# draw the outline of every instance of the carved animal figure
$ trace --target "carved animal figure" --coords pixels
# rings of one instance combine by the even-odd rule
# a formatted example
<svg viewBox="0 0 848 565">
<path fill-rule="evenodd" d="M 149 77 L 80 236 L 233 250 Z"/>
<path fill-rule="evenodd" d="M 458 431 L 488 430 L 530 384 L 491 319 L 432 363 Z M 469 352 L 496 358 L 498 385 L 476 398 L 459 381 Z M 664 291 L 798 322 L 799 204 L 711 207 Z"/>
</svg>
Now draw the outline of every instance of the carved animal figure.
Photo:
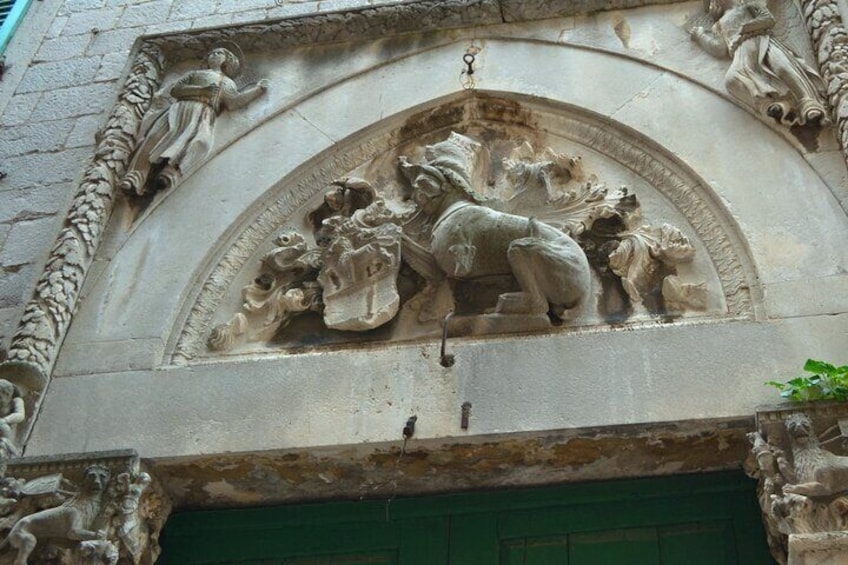
<svg viewBox="0 0 848 565">
<path fill-rule="evenodd" d="M 102 538 L 101 532 L 95 532 L 90 529 L 101 510 L 102 496 L 110 477 L 108 469 L 99 465 L 90 465 L 85 472 L 83 490 L 60 506 L 43 510 L 21 518 L 12 528 L 8 536 L 0 546 L 10 545 L 18 551 L 13 565 L 27 565 L 29 557 L 35 548 L 39 539 L 60 539 L 72 541 L 87 541 Z"/>
<path fill-rule="evenodd" d="M 438 269 L 449 278 L 467 280 L 498 275 L 514 275 L 522 292 L 503 293 L 499 297 L 494 313 L 509 314 L 543 315 L 550 311 L 562 318 L 566 310 L 577 310 L 588 297 L 591 283 L 590 267 L 585 254 L 576 241 L 562 231 L 535 219 L 501 212 L 483 205 L 472 189 L 472 168 L 479 146 L 474 140 L 453 132 L 447 140 L 426 148 L 424 164 L 414 166 L 402 158 L 401 167 L 412 185 L 412 198 L 423 213 L 433 219 L 429 248 Z"/>
<path fill-rule="evenodd" d="M 783 489 L 784 493 L 801 495 L 809 497 L 828 497 L 848 492 L 848 457 L 838 456 L 821 448 L 811 421 L 807 415 L 799 413 L 792 415 L 786 419 L 785 425 L 792 449 L 797 484 L 786 485 Z"/>
</svg>

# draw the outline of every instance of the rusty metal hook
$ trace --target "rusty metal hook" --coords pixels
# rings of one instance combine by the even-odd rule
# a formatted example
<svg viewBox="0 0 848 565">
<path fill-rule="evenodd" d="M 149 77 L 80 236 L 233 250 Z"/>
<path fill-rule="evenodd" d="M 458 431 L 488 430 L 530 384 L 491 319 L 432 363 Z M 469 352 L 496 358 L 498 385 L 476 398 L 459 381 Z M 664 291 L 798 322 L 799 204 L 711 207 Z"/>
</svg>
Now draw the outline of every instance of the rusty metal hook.
<svg viewBox="0 0 848 565">
<path fill-rule="evenodd" d="M 446 315 L 443 321 L 443 329 L 441 346 L 440 363 L 443 367 L 450 367 L 454 365 L 455 361 L 455 355 L 446 353 L 446 346 L 448 335 L 448 324 L 451 317 L 453 316 L 454 312 L 450 310 Z"/>
<path fill-rule="evenodd" d="M 464 71 L 466 75 L 474 75 L 473 63 L 475 62 L 475 55 L 472 53 L 466 53 L 463 57 L 463 61 L 468 68 Z"/>
</svg>

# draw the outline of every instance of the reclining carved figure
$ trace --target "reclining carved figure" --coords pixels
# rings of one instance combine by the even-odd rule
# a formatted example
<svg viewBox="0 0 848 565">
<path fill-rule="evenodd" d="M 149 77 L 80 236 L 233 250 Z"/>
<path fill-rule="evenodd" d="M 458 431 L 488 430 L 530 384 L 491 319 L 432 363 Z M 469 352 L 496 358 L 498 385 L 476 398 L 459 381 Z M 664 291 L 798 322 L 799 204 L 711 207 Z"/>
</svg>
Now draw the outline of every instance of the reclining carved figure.
<svg viewBox="0 0 848 565">
<path fill-rule="evenodd" d="M 447 140 L 427 147 L 424 164 L 412 164 L 401 158 L 401 168 L 412 186 L 411 196 L 423 214 L 432 219 L 429 250 L 437 268 L 422 275 L 431 280 L 440 276 L 461 280 L 469 280 L 500 275 L 513 275 L 522 291 L 501 294 L 494 310 L 496 314 L 544 315 L 550 311 L 559 317 L 582 306 L 589 294 L 591 283 L 590 267 L 586 255 L 577 242 L 564 232 L 534 218 L 505 213 L 483 205 L 472 188 L 472 166 L 480 146 L 476 141 L 453 132 Z M 404 258 L 410 260 L 410 254 L 405 253 Z"/>
</svg>

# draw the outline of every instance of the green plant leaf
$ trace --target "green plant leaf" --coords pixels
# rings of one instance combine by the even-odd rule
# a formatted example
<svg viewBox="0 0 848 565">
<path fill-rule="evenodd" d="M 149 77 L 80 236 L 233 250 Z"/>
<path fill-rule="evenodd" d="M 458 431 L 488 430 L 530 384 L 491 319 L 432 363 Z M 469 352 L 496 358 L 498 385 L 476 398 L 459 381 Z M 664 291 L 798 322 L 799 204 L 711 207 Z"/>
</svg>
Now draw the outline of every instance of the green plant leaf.
<svg viewBox="0 0 848 565">
<path fill-rule="evenodd" d="M 832 374 L 837 372 L 836 367 L 828 363 L 821 361 L 810 359 L 808 359 L 804 366 L 804 370 L 809 372 L 816 373 Z"/>
</svg>

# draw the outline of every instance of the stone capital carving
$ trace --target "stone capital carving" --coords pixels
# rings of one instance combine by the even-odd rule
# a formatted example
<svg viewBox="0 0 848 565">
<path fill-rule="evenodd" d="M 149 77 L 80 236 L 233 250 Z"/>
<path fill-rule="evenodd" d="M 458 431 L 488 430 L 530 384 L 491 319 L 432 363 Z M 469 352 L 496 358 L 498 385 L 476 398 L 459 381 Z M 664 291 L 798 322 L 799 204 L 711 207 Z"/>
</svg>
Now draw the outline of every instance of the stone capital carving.
<svg viewBox="0 0 848 565">
<path fill-rule="evenodd" d="M 159 555 L 158 535 L 171 510 L 170 502 L 160 485 L 140 467 L 138 457 L 132 452 L 114 452 L 92 456 L 51 458 L 22 458 L 8 465 L 7 475 L 0 480 L 0 563 L 82 565 L 153 564 Z"/>
<path fill-rule="evenodd" d="M 846 549 L 839 558 L 848 560 L 848 545 L 842 537 L 839 543 L 834 542 L 833 536 L 848 529 L 848 456 L 843 455 L 846 451 L 845 438 L 840 434 L 841 422 L 848 420 L 848 409 L 841 405 L 827 405 L 823 407 L 810 406 L 806 409 L 782 409 L 758 414 L 759 431 L 748 434 L 752 447 L 746 469 L 751 476 L 759 480 L 758 493 L 771 552 L 779 563 L 806 563 L 800 554 L 816 551 L 817 543 L 821 542 L 828 552 L 839 544 Z M 824 430 L 817 435 L 817 429 Z"/>
</svg>

